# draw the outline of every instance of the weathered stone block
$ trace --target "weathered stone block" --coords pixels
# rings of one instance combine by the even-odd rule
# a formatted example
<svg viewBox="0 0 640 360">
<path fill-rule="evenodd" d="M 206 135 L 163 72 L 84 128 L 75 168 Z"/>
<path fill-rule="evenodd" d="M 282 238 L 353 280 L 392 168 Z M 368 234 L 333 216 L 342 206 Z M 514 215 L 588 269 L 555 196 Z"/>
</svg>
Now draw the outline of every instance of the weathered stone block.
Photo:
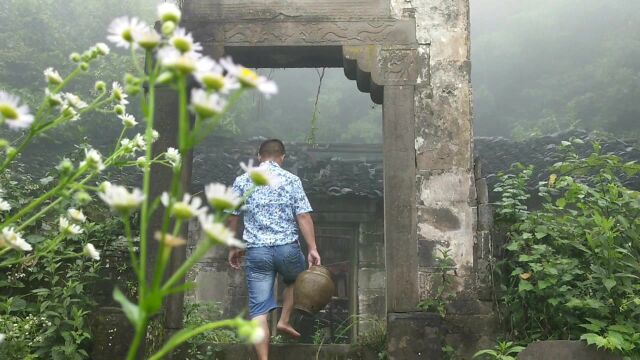
<svg viewBox="0 0 640 360">
<path fill-rule="evenodd" d="M 358 287 L 364 289 L 385 289 L 385 274 L 386 274 L 384 269 L 368 268 L 363 268 L 358 271 Z"/>
<path fill-rule="evenodd" d="M 228 299 L 227 297 L 228 293 L 227 291 L 229 286 L 229 278 L 226 272 L 208 271 L 201 271 L 196 276 L 196 281 L 198 285 L 195 291 L 196 295 L 196 300 L 199 302 L 219 302 L 226 303 Z"/>
<path fill-rule="evenodd" d="M 560 359 L 565 360 L 621 360 L 622 356 L 609 353 L 605 351 L 596 349 L 596 348 L 587 346 L 584 342 L 578 341 L 570 341 L 557 340 L 553 341 L 546 341 L 536 342 L 528 345 L 526 349 L 518 355 L 518 360 L 556 360 Z"/>
<path fill-rule="evenodd" d="M 442 347 L 443 341 L 442 320 L 439 314 L 418 312 L 412 312 L 410 313 L 392 313 L 388 314 L 387 328 L 388 328 L 388 355 L 390 360 L 422 359 L 435 360 L 442 359 Z"/>
<path fill-rule="evenodd" d="M 493 219 L 493 210 L 491 206 L 487 204 L 480 204 L 478 207 L 478 231 L 488 231 L 492 230 L 494 222 Z"/>
<path fill-rule="evenodd" d="M 476 178 L 476 195 L 477 203 L 480 204 L 488 204 L 489 202 L 489 196 L 487 183 L 485 178 Z"/>
<path fill-rule="evenodd" d="M 447 316 L 450 314 L 461 315 L 490 315 L 494 314 L 493 305 L 491 302 L 480 301 L 476 299 L 462 298 L 458 298 L 446 304 Z"/>
</svg>

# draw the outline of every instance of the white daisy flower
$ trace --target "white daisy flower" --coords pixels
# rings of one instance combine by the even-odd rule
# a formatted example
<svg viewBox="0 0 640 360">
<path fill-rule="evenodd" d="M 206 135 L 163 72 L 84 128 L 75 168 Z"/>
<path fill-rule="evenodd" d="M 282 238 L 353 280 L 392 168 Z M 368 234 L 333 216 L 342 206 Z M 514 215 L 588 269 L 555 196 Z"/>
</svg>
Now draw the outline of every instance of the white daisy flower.
<svg viewBox="0 0 640 360">
<path fill-rule="evenodd" d="M 182 54 L 189 54 L 198 53 L 203 50 L 201 44 L 194 41 L 192 34 L 187 32 L 184 28 L 179 28 L 175 30 L 175 31 L 170 39 L 169 38 L 169 43 Z"/>
<path fill-rule="evenodd" d="M 205 90 L 197 88 L 199 89 L 193 89 L 191 93 L 191 107 L 194 112 L 198 114 L 203 118 L 209 118 L 216 115 L 221 114 L 224 110 L 226 106 L 226 100 L 221 97 L 215 93 L 208 94 Z"/>
<path fill-rule="evenodd" d="M 67 213 L 71 219 L 72 219 L 79 222 L 85 222 L 87 218 L 86 217 L 83 213 L 82 210 L 80 210 L 73 208 L 69 208 L 67 211 Z"/>
<path fill-rule="evenodd" d="M 59 219 L 59 231 L 64 235 L 77 235 L 82 234 L 83 230 L 79 225 L 75 224 L 71 224 L 69 220 L 66 217 L 62 216 Z"/>
<path fill-rule="evenodd" d="M 235 238 L 233 232 L 220 222 L 215 221 L 215 217 L 212 215 L 205 216 L 203 215 L 198 217 L 200 223 L 203 230 L 203 232 L 207 239 L 217 244 L 222 244 L 228 246 L 239 248 L 244 248 L 245 244 L 241 241 Z"/>
<path fill-rule="evenodd" d="M 29 113 L 29 109 L 27 105 L 20 105 L 20 98 L 3 91 L 0 91 L 0 119 L 4 119 L 9 127 L 12 129 L 19 129 L 28 128 L 34 120 L 34 116 Z"/>
<path fill-rule="evenodd" d="M 187 74 L 194 72 L 198 68 L 198 64 L 201 57 L 200 53 L 192 52 L 183 54 L 175 48 L 170 46 L 166 46 L 158 50 L 157 57 L 162 65 L 167 68 Z"/>
<path fill-rule="evenodd" d="M 138 123 L 133 115 L 127 113 L 119 116 L 118 116 L 122 121 L 123 126 L 127 128 L 131 128 L 137 125 Z"/>
<path fill-rule="evenodd" d="M 95 248 L 93 244 L 89 243 L 87 243 L 84 247 L 84 253 L 92 259 L 98 261 L 96 260 L 100 260 L 100 252 Z"/>
<path fill-rule="evenodd" d="M 82 101 L 80 97 L 74 94 L 70 93 L 66 92 L 68 93 L 64 93 L 64 97 L 67 103 L 71 106 L 76 109 L 82 109 L 87 107 L 88 105 L 86 102 Z"/>
<path fill-rule="evenodd" d="M 15 228 L 12 227 L 8 228 L 3 228 L 0 237 L 0 247 L 4 247 L 7 246 L 17 250 L 28 251 L 32 251 L 32 246 L 23 238 L 21 233 L 15 231 Z"/>
<path fill-rule="evenodd" d="M 252 344 L 257 344 L 264 340 L 265 334 L 264 330 L 260 324 L 257 320 L 253 319 L 253 320 L 246 321 L 239 326 L 237 330 L 239 336 L 243 339 Z"/>
<path fill-rule="evenodd" d="M 63 106 L 61 110 L 61 114 L 62 114 L 66 117 L 72 122 L 76 121 L 80 119 L 80 115 L 76 109 L 69 105 L 67 101 L 65 100 Z"/>
<path fill-rule="evenodd" d="M 279 179 L 268 171 L 265 166 L 253 167 L 253 160 L 251 159 L 247 164 L 241 163 L 240 165 L 242 169 L 246 172 L 255 185 L 262 186 L 277 186 L 279 183 Z"/>
<path fill-rule="evenodd" d="M 171 215 L 172 215 L 179 219 L 186 220 L 196 216 L 203 215 L 206 213 L 206 207 L 201 207 L 202 203 L 201 198 L 196 196 L 192 197 L 189 193 L 184 193 L 182 201 L 178 201 L 173 204 L 170 211 Z M 170 203 L 170 198 L 169 193 L 165 192 L 161 196 L 161 202 L 165 207 L 169 207 Z"/>
<path fill-rule="evenodd" d="M 63 79 L 58 72 L 51 67 L 45 69 L 43 73 L 47 82 L 54 85 L 58 85 L 62 83 Z"/>
<path fill-rule="evenodd" d="M 149 50 L 153 49 L 160 44 L 161 40 L 161 35 L 157 33 L 152 27 L 147 27 L 142 30 L 138 30 L 133 33 L 133 37 L 135 42 L 141 47 L 145 49 Z"/>
<path fill-rule="evenodd" d="M 135 17 L 131 18 L 125 16 L 114 19 L 109 26 L 108 31 L 111 34 L 106 38 L 117 46 L 128 49 L 133 45 L 134 49 L 137 45 L 134 41 L 133 34 L 144 30 L 147 25 L 142 21 Z"/>
<path fill-rule="evenodd" d="M 141 156 L 136 159 L 136 166 L 140 167 L 141 168 L 145 168 L 147 164 L 146 158 L 145 156 Z"/>
<path fill-rule="evenodd" d="M 101 185 L 103 191 L 98 194 L 101 199 L 113 210 L 125 212 L 138 208 L 144 199 L 144 195 L 139 188 L 135 188 L 130 192 L 123 186 L 113 184 L 106 182 Z"/>
<path fill-rule="evenodd" d="M 175 168 L 176 168 L 180 166 L 181 158 L 180 154 L 178 150 L 172 147 L 169 147 L 165 153 L 164 155 L 166 160 Z"/>
<path fill-rule="evenodd" d="M 241 85 L 247 88 L 255 88 L 263 94 L 269 99 L 271 95 L 275 95 L 278 91 L 277 86 L 274 82 L 252 70 L 234 63 L 229 57 L 220 60 L 221 64 L 229 74 L 237 78 Z"/>
<path fill-rule="evenodd" d="M 125 105 L 129 104 L 128 100 L 126 100 L 128 96 L 124 91 L 122 87 L 119 82 L 115 81 L 112 84 L 112 89 L 111 94 L 114 100 L 121 105 Z"/>
<path fill-rule="evenodd" d="M 6 200 L 2 199 L 0 199 L 0 211 L 9 211 L 11 210 L 11 206 Z"/>
<path fill-rule="evenodd" d="M 45 96 L 47 100 L 51 106 L 57 106 L 62 105 L 64 101 L 60 93 L 53 93 L 47 88 L 45 88 Z"/>
<path fill-rule="evenodd" d="M 210 90 L 216 91 L 224 94 L 228 94 L 232 90 L 240 88 L 240 84 L 235 77 L 229 74 L 225 76 L 224 73 L 224 68 L 219 64 L 213 60 L 207 57 L 203 57 L 198 63 L 198 67 L 193 75 L 200 84 Z"/>
<path fill-rule="evenodd" d="M 146 143 L 142 134 L 138 133 L 139 134 L 136 134 L 132 141 L 132 144 L 134 148 L 134 150 L 138 150 L 145 151 L 146 149 Z"/>
<path fill-rule="evenodd" d="M 154 142 L 158 140 L 159 139 L 159 135 L 158 131 L 154 129 L 152 132 L 152 141 Z"/>
<path fill-rule="evenodd" d="M 101 171 L 105 169 L 105 165 L 103 163 L 101 154 L 97 150 L 93 149 L 88 149 L 90 150 L 85 149 L 85 159 L 79 165 L 82 166 L 88 165 L 88 167 L 96 170 Z"/>
<path fill-rule="evenodd" d="M 170 21 L 175 23 L 179 23 L 181 18 L 181 10 L 175 4 L 166 2 L 159 5 L 157 9 L 158 16 L 161 21 L 164 22 Z"/>
<path fill-rule="evenodd" d="M 102 42 L 100 42 L 96 44 L 95 47 L 99 54 L 105 56 L 109 54 L 110 53 L 110 49 L 108 45 Z"/>
<path fill-rule="evenodd" d="M 212 183 L 205 186 L 205 191 L 206 197 L 210 205 L 214 208 L 221 211 L 228 210 L 232 210 L 238 208 L 241 203 L 241 198 L 234 192 L 232 188 L 227 188 L 224 184 L 218 183 Z"/>
</svg>

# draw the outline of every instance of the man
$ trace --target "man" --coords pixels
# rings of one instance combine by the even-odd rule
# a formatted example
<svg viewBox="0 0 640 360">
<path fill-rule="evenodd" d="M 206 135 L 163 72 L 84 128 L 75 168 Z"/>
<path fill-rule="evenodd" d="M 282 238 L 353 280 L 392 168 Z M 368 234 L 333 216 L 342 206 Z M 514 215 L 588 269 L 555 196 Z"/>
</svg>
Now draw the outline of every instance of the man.
<svg viewBox="0 0 640 360">
<path fill-rule="evenodd" d="M 293 307 L 293 284 L 300 273 L 306 269 L 305 261 L 298 242 L 298 227 L 306 242 L 308 251 L 307 261 L 309 266 L 320 265 L 321 259 L 316 247 L 313 221 L 310 215 L 312 209 L 298 177 L 281 168 L 285 157 L 285 147 L 281 140 L 273 139 L 262 142 L 258 155 L 260 167 L 277 180 L 275 185 L 253 188 L 253 184 L 247 173 L 235 179 L 233 188 L 236 193 L 243 196 L 250 191 L 244 207 L 244 229 L 243 238 L 246 243 L 245 269 L 249 296 L 249 317 L 259 321 L 266 335 L 263 341 L 255 346 L 260 360 L 268 360 L 269 330 L 267 319 L 268 313 L 277 307 L 272 287 L 278 273 L 283 277 L 285 285 L 282 313 L 277 325 L 277 330 L 295 338 L 301 335 L 288 323 Z M 228 259 L 233 269 L 240 269 L 240 260 L 244 252 L 237 249 L 231 248 Z M 238 211 L 228 219 L 230 228 L 237 233 Z"/>
</svg>

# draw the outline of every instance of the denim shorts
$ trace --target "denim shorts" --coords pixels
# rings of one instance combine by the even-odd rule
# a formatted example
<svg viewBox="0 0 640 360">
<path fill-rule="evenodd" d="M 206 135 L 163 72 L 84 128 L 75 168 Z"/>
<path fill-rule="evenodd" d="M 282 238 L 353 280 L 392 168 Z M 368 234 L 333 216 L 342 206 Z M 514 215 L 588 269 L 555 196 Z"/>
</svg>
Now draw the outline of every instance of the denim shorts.
<svg viewBox="0 0 640 360">
<path fill-rule="evenodd" d="M 250 247 L 246 249 L 245 260 L 245 268 L 249 298 L 249 314 L 250 318 L 265 314 L 275 309 L 277 306 L 273 290 L 275 281 L 277 274 L 281 275 L 285 284 L 289 285 L 294 283 L 297 277 L 306 267 L 305 259 L 298 242 L 283 245 L 259 247 Z"/>
</svg>

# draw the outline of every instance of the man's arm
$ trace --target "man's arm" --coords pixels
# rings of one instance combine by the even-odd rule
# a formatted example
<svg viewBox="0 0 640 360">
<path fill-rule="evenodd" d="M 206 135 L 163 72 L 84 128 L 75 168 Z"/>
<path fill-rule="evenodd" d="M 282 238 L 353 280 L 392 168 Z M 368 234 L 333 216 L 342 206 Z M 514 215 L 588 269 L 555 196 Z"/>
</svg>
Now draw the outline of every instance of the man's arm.
<svg viewBox="0 0 640 360">
<path fill-rule="evenodd" d="M 228 261 L 231 267 L 237 270 L 241 269 L 240 268 L 240 260 L 243 253 L 242 249 L 236 248 L 234 247 L 230 247 L 228 257 Z M 227 225 L 229 229 L 233 232 L 234 236 L 236 236 L 238 227 L 239 216 L 235 215 L 230 215 L 227 221 Z"/>
<path fill-rule="evenodd" d="M 310 213 L 301 213 L 296 216 L 299 227 L 307 245 L 308 253 L 308 259 L 309 267 L 313 265 L 321 265 L 321 259 L 317 249 L 315 238 L 315 234 L 313 220 Z"/>
</svg>

